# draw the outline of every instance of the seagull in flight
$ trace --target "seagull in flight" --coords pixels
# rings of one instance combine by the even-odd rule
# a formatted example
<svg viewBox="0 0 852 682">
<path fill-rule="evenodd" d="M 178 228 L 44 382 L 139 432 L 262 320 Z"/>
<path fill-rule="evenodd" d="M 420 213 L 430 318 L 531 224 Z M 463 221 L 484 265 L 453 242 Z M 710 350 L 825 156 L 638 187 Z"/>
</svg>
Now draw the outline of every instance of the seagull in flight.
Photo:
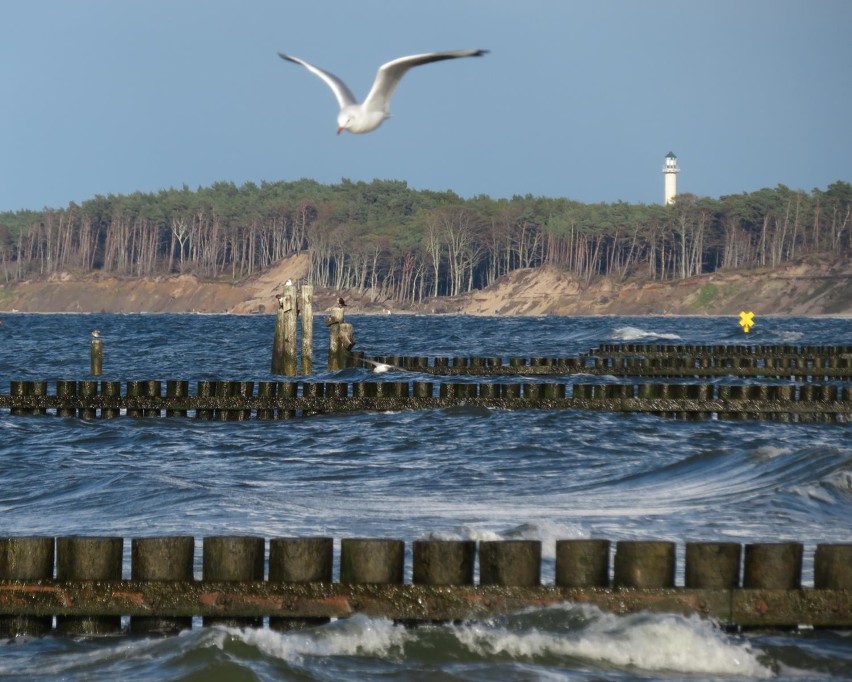
<svg viewBox="0 0 852 682">
<path fill-rule="evenodd" d="M 372 373 L 384 373 L 391 370 L 406 371 L 404 368 L 394 365 L 364 358 L 360 358 L 364 363 L 369 364 L 373 366 Z"/>
<path fill-rule="evenodd" d="M 339 135 L 343 130 L 358 134 L 368 133 L 378 128 L 389 115 L 389 106 L 391 97 L 399 82 L 406 72 L 413 67 L 444 60 L 466 57 L 478 57 L 486 54 L 489 50 L 477 49 L 462 50 L 427 53 L 402 57 L 383 64 L 378 70 L 373 86 L 363 103 L 358 103 L 351 91 L 343 81 L 333 74 L 294 56 L 278 53 L 282 59 L 301 65 L 320 78 L 331 88 L 340 106 L 340 112 L 337 118 Z"/>
</svg>

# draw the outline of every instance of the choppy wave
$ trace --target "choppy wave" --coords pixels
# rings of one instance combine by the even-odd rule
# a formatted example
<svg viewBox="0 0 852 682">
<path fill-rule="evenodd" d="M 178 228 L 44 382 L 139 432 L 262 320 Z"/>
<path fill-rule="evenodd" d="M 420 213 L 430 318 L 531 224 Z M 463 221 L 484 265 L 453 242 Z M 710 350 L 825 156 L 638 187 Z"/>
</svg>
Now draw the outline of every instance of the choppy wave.
<svg viewBox="0 0 852 682">
<path fill-rule="evenodd" d="M 766 656 L 747 641 L 725 634 L 711 623 L 698 618 L 673 615 L 640 614 L 619 616 L 604 613 L 594 607 L 570 604 L 532 611 L 495 621 L 408 629 L 391 621 L 358 616 L 303 632 L 280 633 L 267 629 L 226 629 L 204 639 L 235 654 L 235 642 L 245 643 L 264 656 L 282 660 L 290 666 L 303 667 L 315 658 L 361 659 L 353 665 L 382 670 L 381 676 L 393 678 L 394 663 L 404 659 L 422 671 L 435 674 L 452 668 L 457 679 L 477 679 L 482 662 L 498 660 L 505 664 L 525 664 L 528 670 L 538 670 L 540 674 L 579 665 L 611 673 L 614 669 L 626 673 L 650 673 L 748 677 L 756 680 L 774 676 Z M 251 658 L 250 650 L 241 655 Z"/>
<path fill-rule="evenodd" d="M 614 666 L 625 671 L 661 672 L 712 675 L 736 675 L 754 678 L 772 677 L 772 671 L 760 661 L 757 654 L 747 642 L 737 641 L 725 635 L 710 623 L 699 618 L 668 615 L 640 614 L 621 616 L 604 613 L 594 607 L 571 604 L 508 619 L 507 623 L 496 626 L 478 624 L 459 626 L 453 629 L 460 644 L 475 654 L 486 657 L 504 655 L 512 658 L 548 661 L 552 659 L 579 659 L 591 665 L 607 668 Z"/>
<path fill-rule="evenodd" d="M 848 511 L 852 502 L 852 449 L 848 426 L 733 421 L 684 422 L 643 415 L 541 410 L 513 411 L 464 408 L 378 414 L 329 415 L 268 422 L 202 422 L 181 418 L 93 420 L 0 415 L 0 534 L 206 535 L 247 533 L 266 536 L 395 537 L 409 541 L 425 537 L 489 540 L 517 538 L 541 540 L 544 582 L 553 580 L 556 540 L 584 537 L 755 542 L 798 540 L 807 543 L 852 541 Z M 58 638 L 25 639 L 0 649 L 0 676 L 15 680 L 205 679 L 390 680 L 690 679 L 843 676 L 852 664 L 851 639 L 819 631 L 807 640 L 797 635 L 733 636 L 697 619 L 644 614 L 622 618 L 576 607 L 537 610 L 490 622 L 406 629 L 387 621 L 360 617 L 299 633 L 201 628 L 162 641 L 134 638 L 81 641 Z M 0 333 L 0 380 L 27 379 L 87 378 L 89 329 L 96 326 L 104 331 L 106 379 L 279 379 L 268 374 L 272 327 L 266 316 L 58 316 L 10 315 Z M 495 318 L 387 316 L 353 317 L 362 349 L 380 355 L 565 356 L 619 339 L 720 343 L 744 338 L 735 318 Z M 852 344 L 852 321 L 837 319 L 760 318 L 751 339 L 769 342 Z M 327 372 L 321 349 L 312 381 L 351 381 L 375 378 L 366 369 Z M 196 555 L 196 575 L 201 576 L 200 549 Z M 805 563 L 806 586 L 813 568 Z"/>
<path fill-rule="evenodd" d="M 680 334 L 657 331 L 651 331 L 631 326 L 626 326 L 613 329 L 612 340 L 629 341 L 682 340 Z"/>
<path fill-rule="evenodd" d="M 567 669 L 585 669 L 599 674 L 721 676 L 762 679 L 773 676 L 771 655 L 699 618 L 657 614 L 611 615 L 590 606 L 568 604 L 526 612 L 494 621 L 406 628 L 386 619 L 357 616 L 302 631 L 279 632 L 266 628 L 231 628 L 222 626 L 192 630 L 172 638 L 57 642 L 53 651 L 36 661 L 25 654 L 35 641 L 19 642 L 12 655 L 0 659 L 0 675 L 13 679 L 84 677 L 90 679 L 131 679 L 150 676 L 156 662 L 176 676 L 171 679 L 239 680 L 260 673 L 262 678 L 287 680 L 334 679 L 337 673 L 352 679 L 409 679 L 414 669 L 431 679 L 450 677 L 460 680 L 481 680 L 484 665 L 503 680 L 539 678 L 565 679 Z"/>
</svg>

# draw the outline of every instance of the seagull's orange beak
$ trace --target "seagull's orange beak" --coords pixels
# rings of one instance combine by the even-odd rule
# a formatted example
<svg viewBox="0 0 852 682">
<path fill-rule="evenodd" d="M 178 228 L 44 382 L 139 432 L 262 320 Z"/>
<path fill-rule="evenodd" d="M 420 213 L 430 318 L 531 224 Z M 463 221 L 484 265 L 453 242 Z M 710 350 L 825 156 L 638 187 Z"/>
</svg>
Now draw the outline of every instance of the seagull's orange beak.
<svg viewBox="0 0 852 682">
<path fill-rule="evenodd" d="M 339 128 L 338 126 L 337 133 L 338 135 L 342 133 L 341 132 L 345 129 L 341 126 Z"/>
</svg>

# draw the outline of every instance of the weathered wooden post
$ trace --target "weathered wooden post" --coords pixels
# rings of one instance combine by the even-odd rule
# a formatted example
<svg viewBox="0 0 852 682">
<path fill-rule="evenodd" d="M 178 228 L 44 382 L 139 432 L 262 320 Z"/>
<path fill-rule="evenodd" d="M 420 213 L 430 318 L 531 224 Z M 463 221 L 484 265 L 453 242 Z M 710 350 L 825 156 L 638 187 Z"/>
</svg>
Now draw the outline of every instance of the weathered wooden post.
<svg viewBox="0 0 852 682">
<path fill-rule="evenodd" d="M 264 576 L 264 559 L 265 541 L 263 537 L 241 536 L 209 536 L 202 539 L 202 574 L 205 581 L 241 582 L 246 581 L 262 581 Z M 261 627 L 262 618 L 234 618 L 205 616 L 202 622 L 206 625 L 220 624 L 235 627 Z"/>
<path fill-rule="evenodd" d="M 73 580 L 121 580 L 122 570 L 123 537 L 93 537 L 72 536 L 56 538 L 56 579 L 60 581 Z M 56 630 L 64 635 L 90 635 L 115 634 L 121 630 L 121 616 L 56 616 Z"/>
<path fill-rule="evenodd" d="M 57 416 L 70 417 L 76 416 L 77 411 L 72 402 L 77 398 L 77 382 L 72 380 L 57 380 L 56 385 L 56 396 L 61 399 L 56 411 Z"/>
<path fill-rule="evenodd" d="M 284 356 L 284 348 L 285 308 L 286 302 L 284 298 L 281 294 L 276 294 L 276 320 L 274 332 L 273 348 L 271 370 L 271 374 L 283 374 Z"/>
<path fill-rule="evenodd" d="M 128 406 L 126 409 L 126 416 L 136 418 L 141 417 L 143 413 L 142 410 L 135 406 L 131 406 L 134 400 L 140 398 L 143 392 L 143 382 L 139 380 L 128 380 L 126 384 L 126 397 L 128 400 Z"/>
<path fill-rule="evenodd" d="M 259 381 L 258 386 L 257 398 L 269 401 L 271 407 L 258 408 L 256 412 L 256 418 L 259 420 L 266 420 L 273 419 L 274 415 L 274 410 L 271 406 L 271 402 L 276 396 L 276 383 L 268 381 Z"/>
<path fill-rule="evenodd" d="M 121 393 L 121 383 L 118 381 L 114 381 L 102 380 L 100 386 L 100 392 L 103 397 L 114 398 L 120 397 Z M 112 407 L 108 408 L 102 408 L 100 412 L 100 416 L 105 419 L 110 418 L 115 418 L 120 416 L 120 408 L 116 407 Z"/>
<path fill-rule="evenodd" d="M 78 393 L 83 398 L 88 398 L 97 396 L 98 381 L 92 380 L 83 380 L 78 383 Z M 81 408 L 79 410 L 79 417 L 83 419 L 94 419 L 97 413 L 95 408 Z"/>
<path fill-rule="evenodd" d="M 54 539 L 50 537 L 9 537 L 0 539 L 0 580 L 49 580 L 53 579 L 54 555 Z M 4 615 L 0 617 L 0 637 L 13 638 L 19 635 L 42 635 L 48 633 L 52 626 L 52 616 L 26 616 Z"/>
<path fill-rule="evenodd" d="M 26 382 L 19 380 L 12 380 L 10 383 L 10 395 L 14 397 L 23 397 L 26 393 Z M 15 415 L 25 414 L 25 411 L 21 408 L 12 407 L 10 410 L 10 414 Z"/>
<path fill-rule="evenodd" d="M 340 572 L 340 582 L 344 584 L 402 584 L 404 577 L 404 541 L 400 540 L 379 538 L 342 538 L 341 543 Z"/>
<path fill-rule="evenodd" d="M 329 308 L 325 323 L 329 330 L 328 370 L 338 370 L 346 367 L 346 356 L 348 352 L 355 343 L 354 331 L 351 324 L 345 323 L 344 318 L 344 309 L 346 305 L 342 296 L 334 307 Z"/>
<path fill-rule="evenodd" d="M 557 586 L 570 587 L 607 587 L 609 583 L 609 567 L 610 541 L 601 539 L 556 540 L 556 571 L 555 582 Z"/>
<path fill-rule="evenodd" d="M 818 544 L 814 557 L 814 588 L 819 589 L 839 589 L 852 590 L 852 544 Z"/>
<path fill-rule="evenodd" d="M 474 567 L 476 551 L 476 541 L 458 540 L 418 540 L 413 542 L 413 583 L 427 585 L 474 585 Z"/>
<path fill-rule="evenodd" d="M 167 380 L 166 387 L 166 395 L 169 407 L 166 408 L 166 417 L 178 416 L 187 417 L 187 409 L 174 409 L 174 402 L 188 397 L 189 393 L 189 382 L 185 380 Z"/>
<path fill-rule="evenodd" d="M 356 343 L 353 324 L 344 322 L 340 326 L 339 330 L 340 336 L 339 344 L 340 364 L 342 368 L 352 366 L 351 361 L 351 349 Z"/>
<path fill-rule="evenodd" d="M 721 542 L 687 542 L 685 550 L 685 587 L 690 588 L 727 590 L 738 587 L 740 579 L 740 567 L 742 551 L 741 545 L 737 543 Z"/>
<path fill-rule="evenodd" d="M 301 345 L 301 374 L 307 375 L 312 373 L 313 320 L 312 303 L 313 305 L 313 286 L 309 284 L 305 284 L 301 286 L 300 297 L 301 329 L 302 330 Z"/>
<path fill-rule="evenodd" d="M 296 294 L 296 289 L 294 285 L 290 284 L 284 286 L 284 293 L 276 295 L 278 303 L 274 341 L 272 364 L 272 373 L 292 376 L 296 375 L 296 319 L 297 315 Z"/>
<path fill-rule="evenodd" d="M 103 349 L 103 343 L 100 337 L 100 329 L 94 329 L 91 333 L 91 349 L 90 372 L 92 376 L 100 376 L 102 373 Z"/>
<path fill-rule="evenodd" d="M 619 587 L 646 588 L 664 588 L 673 587 L 675 582 L 675 546 L 673 542 L 659 541 L 625 541 L 617 541 L 614 565 L 614 586 Z"/>
<path fill-rule="evenodd" d="M 480 585 L 519 586 L 536 586 L 540 585 L 541 561 L 541 542 L 537 540 L 503 540 L 499 541 L 481 541 L 479 546 L 480 554 Z"/>
<path fill-rule="evenodd" d="M 185 582 L 193 581 L 194 538 L 189 536 L 134 538 L 131 542 L 131 580 Z M 135 634 L 170 634 L 192 628 L 192 617 L 168 618 L 153 616 L 133 616 L 130 620 L 130 631 Z"/>
<path fill-rule="evenodd" d="M 304 538 L 274 538 L 270 540 L 269 553 L 269 581 L 291 583 L 331 583 L 333 570 L 333 539 L 329 537 L 308 537 Z M 292 618 L 270 617 L 269 622 L 270 629 L 284 631 L 315 626 L 329 622 L 329 618 Z"/>
<path fill-rule="evenodd" d="M 207 380 L 201 380 L 197 382 L 197 387 L 196 396 L 199 398 L 211 398 L 215 393 L 215 386 L 216 382 Z M 214 415 L 214 410 L 210 409 L 196 409 L 196 418 L 202 420 L 212 420 Z"/>
<path fill-rule="evenodd" d="M 803 550 L 803 543 L 789 542 L 780 542 L 776 543 L 761 543 L 747 544 L 745 548 L 743 572 L 743 587 L 749 589 L 769 589 L 792 590 L 799 589 L 801 585 Z"/>
</svg>

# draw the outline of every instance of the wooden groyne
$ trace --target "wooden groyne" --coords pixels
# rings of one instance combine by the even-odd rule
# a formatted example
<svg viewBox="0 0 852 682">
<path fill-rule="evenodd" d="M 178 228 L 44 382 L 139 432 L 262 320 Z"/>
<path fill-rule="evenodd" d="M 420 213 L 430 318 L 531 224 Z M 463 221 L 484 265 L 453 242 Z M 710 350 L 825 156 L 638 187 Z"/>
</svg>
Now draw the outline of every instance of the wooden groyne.
<svg viewBox="0 0 852 682">
<path fill-rule="evenodd" d="M 414 356 L 368 356 L 361 353 L 353 353 L 353 363 L 385 364 L 405 370 L 434 375 L 456 375 L 487 376 L 603 374 L 622 377 L 707 378 L 726 376 L 807 380 L 812 381 L 852 379 L 852 346 L 732 345 L 604 344 L 599 347 L 574 357 L 436 357 Z"/>
<path fill-rule="evenodd" d="M 466 381 L 365 381 L 361 382 L 235 381 L 139 380 L 123 382 L 107 380 L 11 381 L 7 395 L 0 395 L 0 407 L 15 415 L 47 413 L 85 418 L 188 416 L 203 420 L 277 419 L 340 412 L 433 409 L 463 405 L 502 409 L 578 409 L 647 413 L 683 419 L 757 419 L 787 421 L 848 422 L 852 419 L 852 386 L 842 384 L 852 379 L 852 346 L 607 344 L 575 357 L 479 357 L 367 356 L 360 352 L 346 354 L 346 364 L 396 370 L 396 375 L 458 376 Z M 749 379 L 742 385 L 712 383 L 718 376 Z M 606 375 L 607 382 L 589 382 L 587 376 Z M 536 381 L 506 382 L 507 378 L 528 376 Z M 542 381 L 548 377 L 572 378 L 571 382 Z M 667 378 L 681 380 L 676 383 L 659 381 Z"/>
<path fill-rule="evenodd" d="M 190 417 L 201 420 L 282 419 L 326 413 L 447 408 L 461 405 L 500 409 L 575 409 L 648 413 L 682 419 L 757 419 L 789 421 L 850 422 L 852 418 L 852 387 L 833 384 L 736 385 L 705 383 L 584 383 L 526 382 L 522 383 L 397 381 L 334 382 L 210 381 L 162 380 L 132 381 L 61 380 L 54 382 L 12 380 L 8 394 L 0 396 L 0 406 L 14 415 L 50 414 L 83 418 L 148 417 Z"/>
<path fill-rule="evenodd" d="M 820 345 L 776 344 L 672 344 L 650 343 L 610 343 L 600 345 L 590 350 L 588 355 L 639 355 L 643 356 L 664 355 L 722 355 L 764 357 L 847 357 L 852 356 L 852 346 L 825 344 Z"/>
<path fill-rule="evenodd" d="M 121 617 L 129 617 L 129 630 L 135 633 L 168 633 L 192 627 L 192 617 L 202 617 L 205 625 L 220 623 L 261 626 L 266 617 L 271 628 L 289 629 L 361 613 L 411 623 L 479 619 L 560 602 L 584 602 L 618 614 L 639 611 L 695 613 L 734 627 L 852 627 L 852 544 L 818 544 L 813 555 L 814 588 L 801 587 L 803 544 L 794 542 L 745 544 L 712 542 L 686 542 L 683 586 L 675 585 L 677 547 L 670 541 L 556 540 L 554 584 L 546 585 L 541 581 L 542 544 L 535 540 L 482 541 L 454 540 L 421 540 L 411 543 L 411 583 L 405 583 L 406 546 L 403 540 L 379 538 L 345 538 L 340 541 L 338 582 L 333 581 L 335 541 L 328 537 L 266 539 L 252 536 L 215 536 L 201 538 L 202 578 L 194 579 L 196 540 L 189 535 L 130 539 L 130 579 L 123 579 L 124 538 L 118 537 L 0 537 L 0 631 L 5 637 L 20 634 L 109 634 L 122 631 Z"/>
</svg>

